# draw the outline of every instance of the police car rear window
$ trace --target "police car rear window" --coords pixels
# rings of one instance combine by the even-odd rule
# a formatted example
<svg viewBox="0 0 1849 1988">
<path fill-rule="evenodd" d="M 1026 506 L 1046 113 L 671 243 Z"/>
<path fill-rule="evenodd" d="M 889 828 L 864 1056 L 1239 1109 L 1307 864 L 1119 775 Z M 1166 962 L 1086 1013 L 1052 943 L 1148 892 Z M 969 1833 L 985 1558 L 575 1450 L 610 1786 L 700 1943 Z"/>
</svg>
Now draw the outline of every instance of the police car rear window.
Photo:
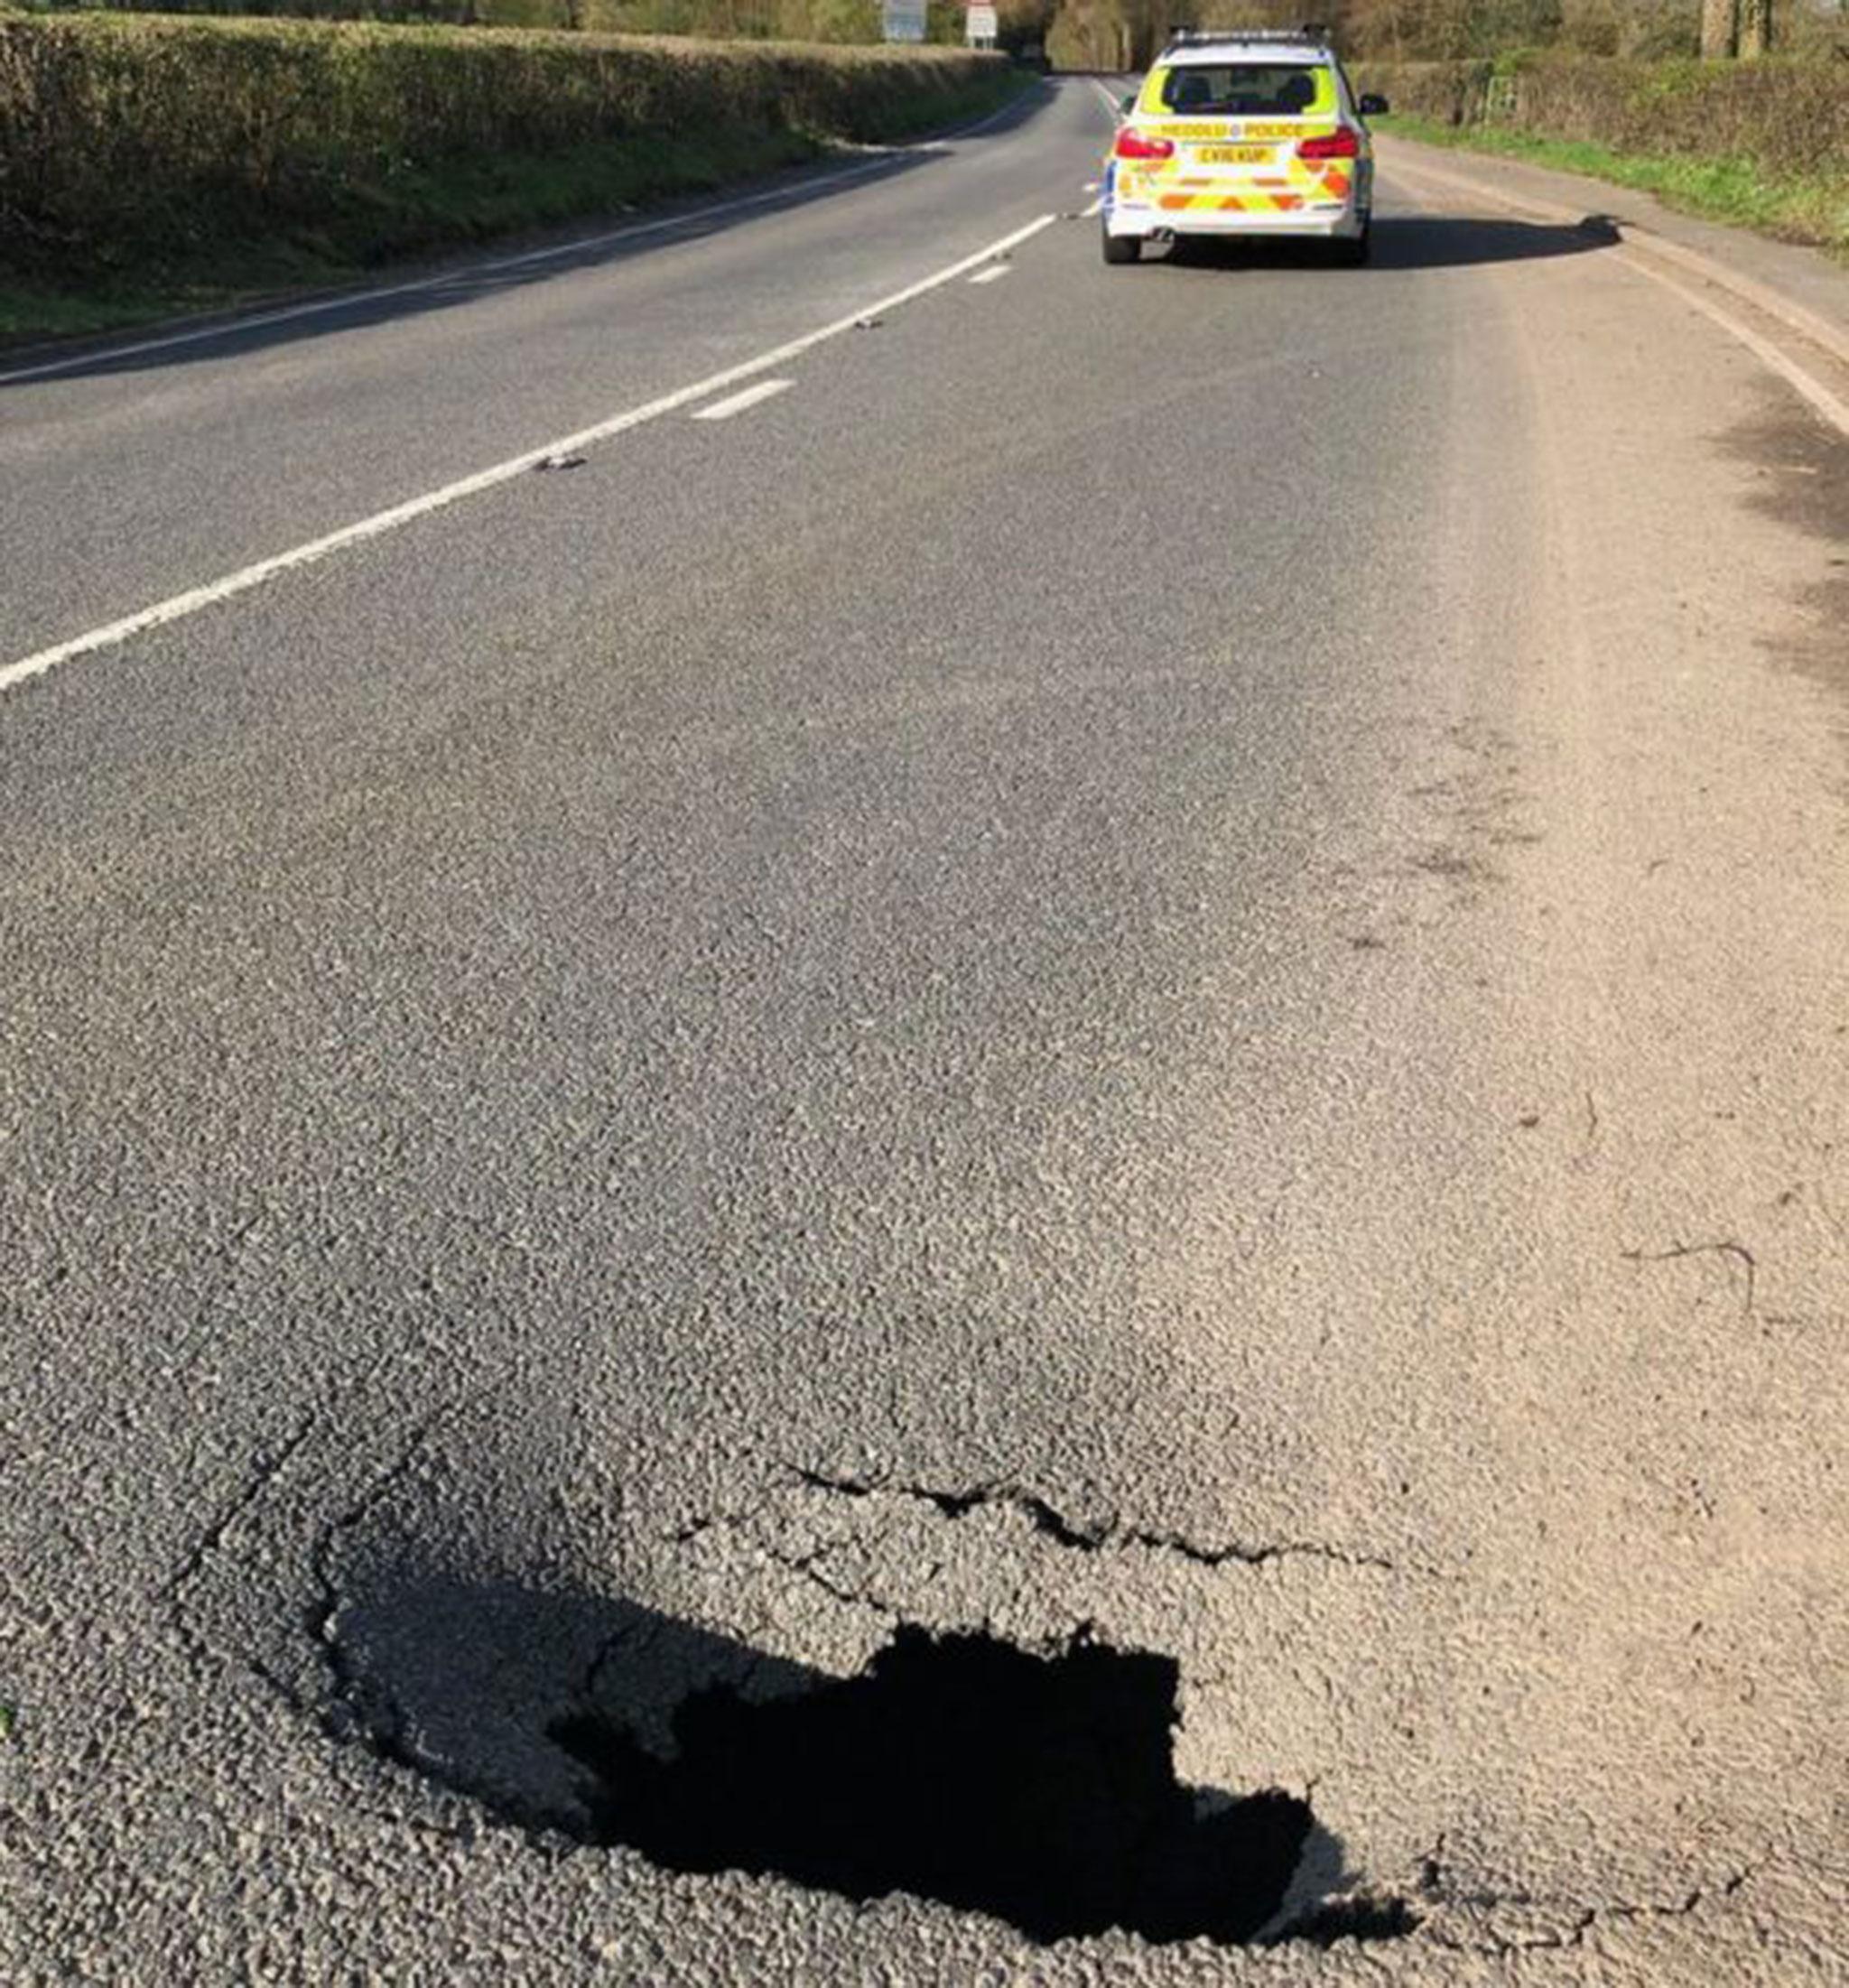
<svg viewBox="0 0 1849 1988">
<path fill-rule="evenodd" d="M 1303 64 L 1187 64 L 1171 69 L 1162 85 L 1162 105 L 1171 112 L 1248 116 L 1295 116 L 1305 113 L 1319 97 L 1319 70 Z"/>
</svg>

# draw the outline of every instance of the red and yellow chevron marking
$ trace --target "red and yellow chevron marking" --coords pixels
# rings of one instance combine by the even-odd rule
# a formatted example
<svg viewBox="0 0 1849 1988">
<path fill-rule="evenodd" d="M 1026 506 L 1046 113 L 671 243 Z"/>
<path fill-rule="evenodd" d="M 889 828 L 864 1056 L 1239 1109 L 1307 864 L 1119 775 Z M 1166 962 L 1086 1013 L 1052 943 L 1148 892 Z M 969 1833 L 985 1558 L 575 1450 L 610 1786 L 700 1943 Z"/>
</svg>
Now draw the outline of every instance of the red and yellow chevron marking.
<svg viewBox="0 0 1849 1988">
<path fill-rule="evenodd" d="M 1251 193 L 1237 195 L 1205 193 L 1166 192 L 1158 196 L 1156 205 L 1166 211 L 1202 209 L 1247 211 L 1293 211 L 1305 205 L 1303 195 L 1296 193 Z"/>
<path fill-rule="evenodd" d="M 1212 211 L 1294 212 L 1307 207 L 1338 207 L 1347 199 L 1352 183 L 1351 174 L 1342 167 L 1291 159 L 1278 162 L 1284 172 L 1246 177 L 1239 191 L 1228 190 L 1225 177 L 1203 177 L 1174 164 L 1123 172 L 1119 183 L 1119 195 L 1128 202 L 1152 204 L 1166 212 Z"/>
</svg>

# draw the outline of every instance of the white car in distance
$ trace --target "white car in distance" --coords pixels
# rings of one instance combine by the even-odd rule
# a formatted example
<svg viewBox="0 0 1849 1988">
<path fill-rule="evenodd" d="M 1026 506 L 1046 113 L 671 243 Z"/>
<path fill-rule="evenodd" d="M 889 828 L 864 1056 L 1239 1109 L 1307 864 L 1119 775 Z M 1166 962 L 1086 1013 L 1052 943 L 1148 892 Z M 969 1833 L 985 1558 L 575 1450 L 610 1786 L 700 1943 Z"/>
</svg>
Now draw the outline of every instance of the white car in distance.
<svg viewBox="0 0 1849 1988">
<path fill-rule="evenodd" d="M 1116 265 L 1138 261 L 1143 242 L 1196 237 L 1306 238 L 1329 243 L 1341 261 L 1361 265 L 1370 254 L 1373 194 L 1372 147 L 1365 118 L 1387 112 L 1385 98 L 1354 94 L 1331 46 L 1319 29 L 1290 31 L 1185 32 L 1163 51 L 1126 109 L 1106 163 L 1101 211 L 1104 260 Z"/>
</svg>

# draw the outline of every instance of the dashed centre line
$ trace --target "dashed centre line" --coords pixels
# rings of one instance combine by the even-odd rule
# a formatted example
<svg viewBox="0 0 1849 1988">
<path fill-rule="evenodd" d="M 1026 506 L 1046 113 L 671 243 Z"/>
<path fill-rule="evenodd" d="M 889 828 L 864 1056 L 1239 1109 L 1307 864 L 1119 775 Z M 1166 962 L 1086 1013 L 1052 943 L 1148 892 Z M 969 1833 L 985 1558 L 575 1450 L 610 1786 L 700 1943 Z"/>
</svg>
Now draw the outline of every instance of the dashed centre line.
<svg viewBox="0 0 1849 1988">
<path fill-rule="evenodd" d="M 729 419 L 785 391 L 794 384 L 791 378 L 781 378 L 761 382 L 727 397 L 695 410 L 689 418 L 696 421 L 710 422 Z"/>
<path fill-rule="evenodd" d="M 828 341 L 876 322 L 904 305 L 972 273 L 1057 223 L 1058 213 L 1049 212 L 881 300 L 720 372 L 386 509 L 0 667 L 0 692 L 45 674 L 60 664 L 124 643 L 140 634 L 183 619 L 274 580 L 528 474 L 554 459 L 571 456 L 671 413 L 690 408 L 724 388 L 757 379 Z"/>
</svg>

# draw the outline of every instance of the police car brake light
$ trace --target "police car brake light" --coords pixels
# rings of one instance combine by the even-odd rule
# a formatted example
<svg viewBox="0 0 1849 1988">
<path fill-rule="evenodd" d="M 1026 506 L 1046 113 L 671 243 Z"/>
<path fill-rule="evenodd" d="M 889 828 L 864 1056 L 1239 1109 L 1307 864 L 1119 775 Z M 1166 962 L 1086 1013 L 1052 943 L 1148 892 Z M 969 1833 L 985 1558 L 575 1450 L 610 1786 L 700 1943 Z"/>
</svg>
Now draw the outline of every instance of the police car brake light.
<svg viewBox="0 0 1849 1988">
<path fill-rule="evenodd" d="M 1129 160 L 1164 160 L 1173 157 L 1175 151 L 1174 142 L 1166 138 L 1144 136 L 1127 125 L 1118 133 L 1114 145 L 1114 154 L 1117 158 Z"/>
<path fill-rule="evenodd" d="M 1331 135 L 1301 139 L 1296 145 L 1296 157 L 1310 162 L 1357 158 L 1359 154 L 1359 138 L 1354 129 L 1343 125 Z"/>
</svg>

